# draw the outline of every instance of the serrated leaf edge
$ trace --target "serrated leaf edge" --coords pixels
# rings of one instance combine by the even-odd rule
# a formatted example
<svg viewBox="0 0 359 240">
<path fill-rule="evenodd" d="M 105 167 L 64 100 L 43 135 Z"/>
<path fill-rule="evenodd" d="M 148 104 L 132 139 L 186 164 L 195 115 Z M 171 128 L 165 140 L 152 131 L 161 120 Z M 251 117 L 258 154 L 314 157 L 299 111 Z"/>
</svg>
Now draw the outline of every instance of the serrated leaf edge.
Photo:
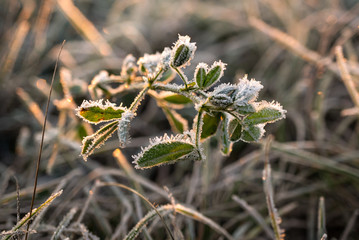
<svg viewBox="0 0 359 240">
<path fill-rule="evenodd" d="M 96 101 L 88 100 L 83 100 L 82 104 L 75 109 L 76 115 L 80 118 L 84 120 L 85 122 L 96 125 L 100 123 L 109 122 L 116 120 L 117 119 L 114 119 L 102 120 L 98 122 L 94 122 L 90 121 L 82 116 L 80 113 L 83 109 L 85 109 L 93 107 L 98 107 L 103 110 L 107 110 L 106 109 L 111 107 L 112 108 L 115 110 L 121 110 L 125 111 L 128 109 L 127 108 L 122 106 L 122 102 L 120 106 L 116 106 L 116 104 L 111 102 L 107 100 L 106 99 L 104 103 L 104 99 L 99 99 L 101 100 L 94 100 Z"/>
<path fill-rule="evenodd" d="M 88 157 L 88 156 L 92 154 L 95 149 L 100 148 L 103 144 L 104 146 L 105 141 L 112 136 L 112 134 L 116 131 L 118 127 L 118 123 L 117 121 L 113 121 L 113 122 L 114 125 L 110 127 L 107 131 L 99 134 L 98 133 L 102 128 L 100 129 L 95 133 L 89 136 L 86 136 L 82 141 L 82 146 L 84 146 L 85 142 L 89 139 L 93 138 L 93 139 L 92 143 L 88 146 L 86 152 L 82 153 L 81 154 L 81 155 L 86 162 Z M 115 127 L 115 129 L 113 129 L 112 133 L 110 133 L 107 137 L 102 140 L 100 144 L 99 144 L 95 147 L 93 147 L 96 140 L 104 136 L 111 128 Z M 103 128 L 111 124 L 113 123 L 110 123 L 109 124 L 103 127 Z M 115 124 L 116 122 L 117 124 L 117 125 Z"/>
<path fill-rule="evenodd" d="M 196 150 L 196 146 L 194 142 L 195 136 L 194 132 L 192 131 L 187 131 L 182 134 L 173 135 L 169 135 L 165 133 L 163 136 L 150 139 L 149 140 L 149 145 L 146 147 L 141 147 L 141 152 L 135 155 L 132 155 L 132 158 L 135 160 L 131 163 L 135 164 L 135 168 L 138 169 L 145 169 L 142 167 L 138 166 L 137 161 L 142 157 L 143 157 L 144 153 L 149 150 L 153 147 L 157 145 L 167 143 L 180 142 L 193 145 L 193 146 Z M 187 156 L 193 154 L 191 153 L 188 154 L 180 158 L 181 159 L 186 158 Z"/>
</svg>

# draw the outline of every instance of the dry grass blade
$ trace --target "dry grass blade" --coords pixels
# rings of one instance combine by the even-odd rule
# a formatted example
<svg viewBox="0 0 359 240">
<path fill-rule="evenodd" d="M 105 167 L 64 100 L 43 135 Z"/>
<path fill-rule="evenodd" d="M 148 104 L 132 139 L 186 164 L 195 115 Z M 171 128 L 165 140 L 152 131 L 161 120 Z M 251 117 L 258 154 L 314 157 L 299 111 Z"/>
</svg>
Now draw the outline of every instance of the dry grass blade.
<svg viewBox="0 0 359 240">
<path fill-rule="evenodd" d="M 34 203 L 36 194 L 37 183 L 39 172 L 41 158 L 43 146 L 45 130 L 46 130 L 46 125 L 47 121 L 48 111 L 50 103 L 51 95 L 53 87 L 54 80 L 61 52 L 62 49 L 66 41 L 64 40 L 62 43 L 57 59 L 53 73 L 51 83 L 50 90 L 47 102 L 46 109 L 43 126 L 42 131 L 41 141 L 40 145 L 39 154 L 37 162 L 36 169 L 34 185 L 32 199 L 29 214 L 31 216 Z M 30 222 L 30 220 L 27 224 L 27 231 L 29 230 Z M 25 239 L 26 240 L 27 240 L 28 236 L 28 232 L 26 232 Z"/>
<path fill-rule="evenodd" d="M 43 125 L 45 117 L 41 110 L 39 106 L 30 96 L 30 95 L 25 92 L 24 89 L 20 88 L 18 88 L 16 92 L 17 94 L 23 102 L 24 102 L 28 109 L 32 114 L 40 125 Z M 48 127 L 52 127 L 50 123 L 48 123 Z"/>
<path fill-rule="evenodd" d="M 30 213 L 30 212 L 25 215 L 11 230 L 9 235 L 2 238 L 2 240 L 7 240 L 11 238 L 13 234 L 14 234 L 23 226 L 27 223 L 29 223 L 32 218 L 39 213 L 44 210 L 58 197 L 62 194 L 62 190 L 60 190 L 60 191 L 56 193 L 51 195 L 46 201 L 37 208 L 35 209 Z M 25 232 L 28 233 L 28 230 Z"/>
<path fill-rule="evenodd" d="M 343 50 L 341 46 L 336 46 L 335 51 L 338 66 L 340 71 L 341 77 L 357 109 L 359 109 L 359 94 L 355 84 L 349 72 L 346 64 L 346 60 L 343 55 Z"/>
<path fill-rule="evenodd" d="M 265 163 L 263 173 L 264 191 L 266 196 L 267 206 L 272 226 L 274 231 L 274 235 L 276 240 L 280 240 L 284 239 L 285 233 L 284 235 L 284 230 L 281 229 L 279 225 L 281 223 L 281 219 L 276 208 L 275 209 L 273 194 L 273 190 L 271 178 L 271 167 L 269 161 L 269 155 L 270 145 L 272 140 L 272 136 L 269 136 L 266 142 L 264 147 L 265 157 Z"/>
<path fill-rule="evenodd" d="M 268 226 L 266 222 L 256 209 L 251 206 L 243 199 L 239 198 L 239 197 L 234 195 L 233 197 L 232 195 L 232 199 L 243 207 L 257 222 L 263 229 L 266 234 L 269 238 L 273 238 L 274 237 L 274 233 L 273 232 Z"/>
<path fill-rule="evenodd" d="M 16 196 L 17 202 L 16 200 L 17 204 L 17 222 L 21 221 L 20 220 L 20 189 L 17 178 L 14 175 L 14 177 L 16 184 L 16 188 L 17 198 Z"/>
<path fill-rule="evenodd" d="M 70 21 L 77 30 L 84 35 L 96 49 L 100 54 L 104 56 L 109 56 L 114 54 L 111 47 L 95 27 L 81 12 L 74 4 L 71 0 L 57 0 L 57 3 L 61 10 L 64 14 Z"/>
<path fill-rule="evenodd" d="M 329 158 L 324 157 L 298 148 L 299 147 L 290 146 L 289 144 L 274 142 L 271 144 L 271 148 L 276 151 L 282 153 L 295 158 L 288 158 L 285 160 L 289 161 L 296 162 L 295 163 L 315 168 L 328 171 L 333 173 L 337 173 L 349 176 L 357 180 L 359 179 L 359 171 L 355 168 L 335 161 Z"/>
<path fill-rule="evenodd" d="M 148 199 L 138 192 L 133 189 L 126 186 L 122 184 L 117 183 L 105 182 L 100 182 L 99 181 L 98 186 L 115 186 L 123 188 L 134 193 L 140 197 L 148 204 L 152 207 L 159 216 L 165 227 L 167 232 L 171 238 L 173 240 L 174 240 L 174 238 L 169 228 L 163 218 L 163 217 L 157 209 Z"/>
<path fill-rule="evenodd" d="M 342 235 L 340 238 L 340 240 L 347 240 L 351 230 L 352 230 L 355 225 L 356 220 L 359 214 L 359 209 L 356 209 L 352 215 Z"/>
<path fill-rule="evenodd" d="M 318 239 L 326 239 L 326 225 L 325 208 L 325 201 L 324 197 L 320 197 L 319 201 L 318 212 L 318 220 L 317 233 Z"/>
<path fill-rule="evenodd" d="M 86 201 L 83 206 L 80 214 L 78 218 L 75 223 L 75 224 L 79 224 L 81 223 L 86 212 L 89 206 L 89 205 L 95 194 L 100 182 L 97 180 L 94 185 L 91 189 L 88 194 L 90 194 L 89 195 Z"/>
<path fill-rule="evenodd" d="M 332 71 L 337 74 L 339 74 L 339 69 L 329 58 L 325 58 L 320 55 L 316 52 L 310 50 L 301 44 L 301 43 L 291 36 L 275 28 L 268 25 L 262 21 L 256 18 L 252 17 L 249 20 L 249 24 L 253 27 L 257 29 L 270 37 L 279 43 L 292 52 L 308 62 L 313 63 L 317 65 L 323 65 L 327 67 Z M 350 72 L 356 75 L 359 75 L 359 66 L 350 66 Z"/>
<path fill-rule="evenodd" d="M 68 225 L 73 218 L 77 211 L 77 209 L 76 208 L 72 208 L 69 212 L 63 219 L 58 226 L 54 232 L 53 237 L 52 235 L 51 240 L 55 240 L 60 238 L 60 236 L 63 231 Z"/>
<path fill-rule="evenodd" d="M 216 231 L 224 236 L 228 239 L 230 240 L 234 240 L 234 239 L 226 230 L 209 218 L 198 212 L 194 210 L 184 206 L 180 204 L 176 204 L 175 207 L 175 211 L 178 213 L 182 214 L 182 215 L 190 217 L 196 220 L 206 224 Z M 173 208 L 173 205 L 169 205 L 172 206 Z"/>
<path fill-rule="evenodd" d="M 5 61 L 0 72 L 1 74 L 4 73 L 8 75 L 12 72 L 15 62 L 19 54 L 21 47 L 23 44 L 28 33 L 30 28 L 30 23 L 26 20 L 25 20 L 21 22 L 17 28 L 15 34 L 14 32 L 14 37 L 11 42 L 11 44 L 8 49 L 10 50 L 8 54 L 5 58 L 4 57 Z"/>
</svg>

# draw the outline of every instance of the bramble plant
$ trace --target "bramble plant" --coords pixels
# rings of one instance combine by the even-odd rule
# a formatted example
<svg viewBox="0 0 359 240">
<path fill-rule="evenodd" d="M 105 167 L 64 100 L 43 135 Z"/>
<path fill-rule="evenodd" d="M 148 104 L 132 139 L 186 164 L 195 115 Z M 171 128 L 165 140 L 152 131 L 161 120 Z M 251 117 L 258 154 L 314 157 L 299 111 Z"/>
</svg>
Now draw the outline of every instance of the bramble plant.
<svg viewBox="0 0 359 240">
<path fill-rule="evenodd" d="M 219 133 L 222 153 L 228 155 L 234 142 L 241 140 L 247 142 L 255 142 L 263 137 L 265 125 L 279 120 L 285 117 L 286 112 L 278 102 L 256 101 L 259 92 L 263 87 L 260 82 L 244 77 L 236 84 L 220 84 L 211 90 L 213 86 L 219 82 L 226 67 L 225 63 L 216 60 L 210 68 L 206 63 L 199 63 L 191 80 L 185 75 L 182 69 L 189 65 L 196 49 L 195 43 L 191 42 L 189 36 L 180 36 L 172 48 L 166 47 L 163 52 L 150 55 L 146 54 L 137 60 L 130 54 L 124 60 L 120 76 L 110 75 L 104 71 L 95 77 L 89 87 L 93 100 L 85 100 L 76 110 L 79 117 L 92 124 L 108 123 L 92 135 L 83 138 L 82 154 L 84 160 L 106 141 L 114 132 L 118 133 L 120 147 L 124 147 L 129 141 L 129 130 L 131 121 L 136 115 L 137 108 L 147 93 L 156 100 L 159 107 L 161 107 L 177 135 L 157 137 L 150 140 L 150 144 L 134 157 L 135 168 L 143 169 L 187 159 L 198 160 L 206 159 L 201 144 L 207 138 Z M 105 96 L 109 97 L 130 90 L 141 90 L 129 107 L 112 103 L 107 100 L 99 99 Z M 188 131 L 188 122 L 175 110 L 182 108 L 189 103 L 193 104 L 197 112 L 192 128 Z M 171 83 L 176 73 L 182 79 L 183 85 Z M 112 88 L 109 83 L 119 83 L 118 88 Z"/>
</svg>

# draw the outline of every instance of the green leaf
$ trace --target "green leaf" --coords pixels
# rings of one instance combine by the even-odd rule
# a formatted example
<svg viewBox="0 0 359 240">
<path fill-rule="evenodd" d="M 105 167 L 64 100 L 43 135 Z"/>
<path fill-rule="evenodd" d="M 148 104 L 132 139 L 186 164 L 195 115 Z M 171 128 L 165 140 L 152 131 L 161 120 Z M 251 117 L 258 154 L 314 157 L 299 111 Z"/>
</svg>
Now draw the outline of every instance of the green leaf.
<svg viewBox="0 0 359 240">
<path fill-rule="evenodd" d="M 126 109 L 127 108 L 121 107 L 116 107 L 116 105 L 107 101 L 103 104 L 103 100 L 95 101 L 87 101 L 85 100 L 76 110 L 78 116 L 80 117 L 84 120 L 90 123 L 97 124 L 103 122 L 119 119 L 121 118 L 122 114 Z"/>
<path fill-rule="evenodd" d="M 135 158 L 136 168 L 142 169 L 149 168 L 160 165 L 174 163 L 179 160 L 184 158 L 188 155 L 195 153 L 197 153 L 197 150 L 193 144 L 181 141 L 164 141 L 148 147 L 140 154 Z"/>
<path fill-rule="evenodd" d="M 225 69 L 225 65 L 227 65 L 220 61 L 215 61 L 209 70 L 207 64 L 203 63 L 199 63 L 196 68 L 195 73 L 195 79 L 197 84 L 199 88 L 204 89 L 206 89 L 210 87 L 216 82 L 223 76 L 223 72 Z"/>
<path fill-rule="evenodd" d="M 201 139 L 205 139 L 215 134 L 218 128 L 218 126 L 221 120 L 221 113 L 215 112 L 211 114 L 205 113 L 203 117 L 203 124 L 202 128 Z"/>
<path fill-rule="evenodd" d="M 256 142 L 263 136 L 264 132 L 264 125 L 262 124 L 260 125 L 253 125 L 245 126 L 242 132 L 241 139 L 242 140 L 246 142 Z"/>
<path fill-rule="evenodd" d="M 202 66 L 203 65 L 199 64 L 196 69 L 195 74 L 196 84 L 197 82 L 198 87 L 203 88 L 204 85 L 207 78 L 207 74 L 206 72 L 207 66 L 206 64 Z"/>
<path fill-rule="evenodd" d="M 185 119 L 179 114 L 173 110 L 170 109 L 166 107 L 162 107 L 162 109 L 164 112 L 170 124 L 173 131 L 177 133 L 182 133 L 187 130 L 188 130 L 188 121 Z"/>
<path fill-rule="evenodd" d="M 217 65 L 210 70 L 207 75 L 206 80 L 203 87 L 206 88 L 210 87 L 213 84 L 220 78 L 223 73 L 221 66 Z"/>
<path fill-rule="evenodd" d="M 235 111 L 239 114 L 243 116 L 244 115 L 249 115 L 247 114 L 255 113 L 256 111 L 256 110 L 253 104 L 247 103 L 247 104 L 239 106 L 237 105 L 235 105 Z"/>
<path fill-rule="evenodd" d="M 240 123 L 237 119 L 233 119 L 229 122 L 228 129 L 228 133 L 230 141 L 235 142 L 239 140 L 240 140 L 241 136 L 242 129 L 242 125 Z"/>
<path fill-rule="evenodd" d="M 181 45 L 177 47 L 179 48 L 175 49 L 175 53 L 173 57 L 173 66 L 175 67 L 179 67 L 185 64 L 190 58 L 191 57 L 190 48 L 184 44 Z"/>
<path fill-rule="evenodd" d="M 226 115 L 222 115 L 224 116 L 223 122 L 222 120 L 220 135 L 221 143 L 221 152 L 226 156 L 227 156 L 231 153 L 233 144 L 230 140 L 229 137 L 228 130 L 229 124 L 229 120 L 227 116 Z"/>
<path fill-rule="evenodd" d="M 187 104 L 191 102 L 192 101 L 188 98 L 182 95 L 178 94 L 168 94 L 164 95 L 161 99 L 162 99 L 169 103 L 174 104 Z"/>
<path fill-rule="evenodd" d="M 115 121 L 108 124 L 100 129 L 92 135 L 85 137 L 82 142 L 83 144 L 81 155 L 82 155 L 84 160 L 86 161 L 88 156 L 92 154 L 94 150 L 104 144 L 105 141 L 117 130 L 118 126 L 118 121 Z"/>
<path fill-rule="evenodd" d="M 285 112 L 279 104 L 268 104 L 264 103 L 264 105 L 256 112 L 250 115 L 244 119 L 244 123 L 250 125 L 269 123 L 274 122 L 281 119 L 285 117 Z"/>
<path fill-rule="evenodd" d="M 175 72 L 170 69 L 169 69 L 165 71 L 161 76 L 158 81 L 163 82 L 169 80 L 167 81 L 171 81 L 173 78 L 174 80 Z"/>
<path fill-rule="evenodd" d="M 77 135 L 79 139 L 83 139 L 85 137 L 89 134 L 88 130 L 85 126 L 85 124 L 89 124 L 87 123 L 79 123 L 76 128 L 77 131 Z"/>
</svg>

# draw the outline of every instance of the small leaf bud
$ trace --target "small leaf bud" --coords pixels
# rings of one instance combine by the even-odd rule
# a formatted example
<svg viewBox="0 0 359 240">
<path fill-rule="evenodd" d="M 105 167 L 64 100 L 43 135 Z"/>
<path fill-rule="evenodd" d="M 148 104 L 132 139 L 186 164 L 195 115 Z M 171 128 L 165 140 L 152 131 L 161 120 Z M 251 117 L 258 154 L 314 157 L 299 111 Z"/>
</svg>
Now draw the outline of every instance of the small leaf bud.
<svg viewBox="0 0 359 240">
<path fill-rule="evenodd" d="M 196 47 L 195 43 L 191 43 L 190 41 L 190 37 L 188 36 L 180 36 L 179 34 L 179 38 L 172 49 L 171 56 L 171 65 L 174 67 L 179 68 L 184 67 L 189 64 L 190 60 L 193 58 Z"/>
</svg>

